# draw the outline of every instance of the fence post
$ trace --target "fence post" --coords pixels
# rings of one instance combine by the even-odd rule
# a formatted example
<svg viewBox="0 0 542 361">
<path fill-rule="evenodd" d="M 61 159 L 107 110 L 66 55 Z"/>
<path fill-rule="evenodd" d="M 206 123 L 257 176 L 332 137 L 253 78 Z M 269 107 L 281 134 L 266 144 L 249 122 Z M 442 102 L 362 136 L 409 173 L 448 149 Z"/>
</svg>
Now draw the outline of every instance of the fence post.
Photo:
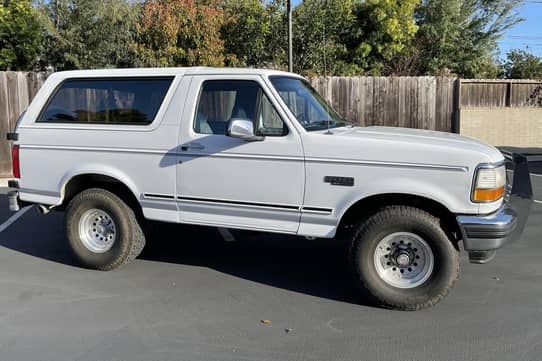
<svg viewBox="0 0 542 361">
<path fill-rule="evenodd" d="M 461 103 L 461 78 L 456 78 L 454 82 L 453 99 L 453 112 L 452 127 L 451 132 L 458 134 L 460 133 L 460 125 Z"/>
<path fill-rule="evenodd" d="M 511 81 L 507 81 L 506 84 L 506 89 L 505 102 L 505 106 L 507 107 L 511 107 L 511 91 L 512 83 Z"/>
</svg>

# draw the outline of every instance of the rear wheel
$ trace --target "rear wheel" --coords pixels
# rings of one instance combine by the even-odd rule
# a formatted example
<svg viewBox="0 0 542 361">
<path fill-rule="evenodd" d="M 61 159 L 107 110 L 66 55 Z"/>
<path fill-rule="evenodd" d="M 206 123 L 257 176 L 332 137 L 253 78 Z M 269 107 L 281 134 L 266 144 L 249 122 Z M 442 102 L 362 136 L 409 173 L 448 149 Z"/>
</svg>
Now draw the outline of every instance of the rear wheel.
<svg viewBox="0 0 542 361">
<path fill-rule="evenodd" d="M 417 310 L 429 307 L 437 303 L 448 294 L 458 277 L 459 271 L 459 257 L 458 252 L 441 226 L 439 219 L 420 209 L 404 206 L 392 206 L 383 208 L 369 218 L 359 226 L 353 237 L 351 252 L 351 262 L 356 279 L 364 293 L 386 307 L 403 310 Z"/>
<path fill-rule="evenodd" d="M 66 232 L 71 248 L 76 256 L 85 267 L 103 270 L 111 270 L 119 267 L 129 262 L 137 257 L 143 249 L 145 244 L 145 237 L 133 211 L 121 198 L 110 192 L 102 189 L 94 188 L 83 191 L 73 198 L 66 210 L 65 222 Z"/>
</svg>

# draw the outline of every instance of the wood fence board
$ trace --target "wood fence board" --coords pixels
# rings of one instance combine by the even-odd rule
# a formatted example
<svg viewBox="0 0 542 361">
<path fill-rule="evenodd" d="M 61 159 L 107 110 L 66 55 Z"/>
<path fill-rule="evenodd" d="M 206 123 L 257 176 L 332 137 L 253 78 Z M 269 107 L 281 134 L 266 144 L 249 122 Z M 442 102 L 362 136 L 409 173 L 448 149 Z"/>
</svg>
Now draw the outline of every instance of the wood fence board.
<svg viewBox="0 0 542 361">
<path fill-rule="evenodd" d="M 5 135 L 9 130 L 9 108 L 7 84 L 7 76 L 5 72 L 0 72 L 0 142 L 0 177 L 8 177 L 11 173 L 11 154 L 9 144 L 6 140 Z"/>
<path fill-rule="evenodd" d="M 15 121 L 19 115 L 20 101 L 18 94 L 18 74 L 15 72 L 7 72 L 7 77 L 8 101 L 9 105 L 8 110 L 8 119 L 9 129 L 12 129 Z"/>
<path fill-rule="evenodd" d="M 538 83 L 514 83 L 510 84 L 511 88 L 510 101 L 510 107 L 526 107 L 539 106 L 540 104 L 538 100 L 542 93 L 542 82 Z"/>
<path fill-rule="evenodd" d="M 360 88 L 361 114 L 362 119 L 349 119 L 363 126 L 367 126 L 373 124 L 374 114 L 374 99 L 373 95 L 374 83 L 374 78 L 370 77 L 360 77 Z"/>
</svg>

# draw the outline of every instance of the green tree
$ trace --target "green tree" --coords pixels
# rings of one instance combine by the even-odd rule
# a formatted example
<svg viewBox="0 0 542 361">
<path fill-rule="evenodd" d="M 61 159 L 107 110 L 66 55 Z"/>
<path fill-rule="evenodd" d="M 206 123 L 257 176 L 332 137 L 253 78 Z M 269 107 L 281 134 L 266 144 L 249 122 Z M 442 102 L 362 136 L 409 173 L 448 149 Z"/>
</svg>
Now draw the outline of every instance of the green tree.
<svg viewBox="0 0 542 361">
<path fill-rule="evenodd" d="M 232 55 L 237 59 L 235 65 L 258 67 L 263 65 L 271 58 L 265 42 L 268 38 L 270 29 L 270 19 L 267 15 L 265 6 L 262 0 L 225 0 L 224 5 L 224 23 L 222 28 L 221 35 L 224 41 L 225 52 Z"/>
<path fill-rule="evenodd" d="M 124 67 L 133 65 L 133 55 L 130 45 L 136 18 L 136 8 L 123 0 L 50 0 L 39 5 L 42 18 L 46 28 L 45 47 L 43 66 L 51 66 L 56 70 L 89 68 Z"/>
<path fill-rule="evenodd" d="M 497 48 L 497 41 L 507 29 L 521 21 L 516 10 L 522 0 L 423 0 L 417 11 L 419 30 L 417 34 L 417 43 L 419 50 L 418 72 L 422 74 L 451 74 L 466 78 L 493 77 L 498 73 L 494 58 L 494 54 Z"/>
<path fill-rule="evenodd" d="M 502 68 L 504 77 L 511 79 L 542 79 L 542 57 L 539 57 L 525 50 L 513 49 L 507 53 L 507 57 L 505 61 L 502 65 Z"/>
<path fill-rule="evenodd" d="M 25 0 L 4 0 L 0 2 L 0 70 L 32 70 L 36 69 L 41 51 L 42 33 L 42 29 L 35 11 L 30 2 Z"/>
<path fill-rule="evenodd" d="M 223 11 L 218 1 L 210 1 L 204 2 L 193 0 L 148 0 L 143 3 L 139 21 L 136 30 L 136 41 L 133 46 L 138 56 L 138 65 L 149 66 L 194 66 L 198 65 L 223 66 L 227 60 L 224 54 L 224 42 L 219 35 L 224 21 Z"/>
<path fill-rule="evenodd" d="M 345 72 L 347 49 L 344 39 L 351 29 L 354 19 L 354 7 L 353 0 L 305 0 L 295 8 L 293 17 L 294 27 L 294 70 L 298 72 L 324 74 L 324 70 L 329 74 L 339 74 Z"/>
<path fill-rule="evenodd" d="M 266 36 L 265 42 L 267 51 L 267 57 L 271 67 L 282 69 L 287 69 L 288 55 L 287 43 L 288 39 L 287 28 L 286 4 L 285 0 L 271 0 L 266 2 L 265 12 L 269 22 L 269 30 Z"/>
<path fill-rule="evenodd" d="M 350 58 L 358 72 L 376 75 L 380 75 L 390 68 L 390 63 L 402 52 L 407 52 L 407 48 L 411 43 L 418 29 L 414 19 L 414 12 L 420 0 L 393 1 L 389 0 L 368 0 L 355 4 L 355 21 L 348 41 Z"/>
</svg>

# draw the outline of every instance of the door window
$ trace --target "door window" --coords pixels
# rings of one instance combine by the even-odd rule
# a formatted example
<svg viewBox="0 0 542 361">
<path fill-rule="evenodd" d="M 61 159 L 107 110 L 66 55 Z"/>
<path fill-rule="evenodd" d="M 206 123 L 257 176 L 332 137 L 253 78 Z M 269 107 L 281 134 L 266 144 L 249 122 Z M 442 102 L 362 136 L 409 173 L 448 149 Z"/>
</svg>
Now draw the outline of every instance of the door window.
<svg viewBox="0 0 542 361">
<path fill-rule="evenodd" d="M 233 119 L 246 119 L 252 121 L 257 135 L 270 136 L 282 136 L 288 134 L 288 129 L 273 106 L 271 102 L 258 83 L 254 81 L 248 81 L 236 80 L 230 81 L 216 80 L 218 81 L 204 81 L 198 102 L 196 114 L 194 121 L 194 132 L 202 134 L 212 134 L 225 135 L 229 122 Z"/>
</svg>

